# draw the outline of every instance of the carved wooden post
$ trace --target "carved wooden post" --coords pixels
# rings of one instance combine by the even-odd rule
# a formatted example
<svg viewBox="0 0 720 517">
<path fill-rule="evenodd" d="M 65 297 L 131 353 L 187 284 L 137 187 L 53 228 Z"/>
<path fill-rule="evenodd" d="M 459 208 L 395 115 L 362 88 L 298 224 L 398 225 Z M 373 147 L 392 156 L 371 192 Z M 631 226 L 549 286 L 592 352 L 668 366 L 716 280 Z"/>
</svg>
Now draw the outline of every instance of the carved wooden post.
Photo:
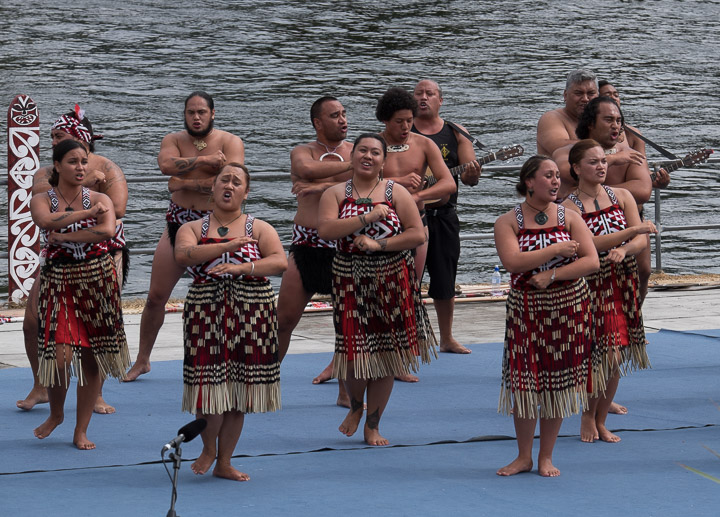
<svg viewBox="0 0 720 517">
<path fill-rule="evenodd" d="M 9 268 L 8 291 L 11 302 L 18 303 L 27 297 L 39 267 L 39 230 L 32 220 L 29 206 L 34 173 L 39 169 L 39 115 L 36 103 L 27 95 L 18 95 L 13 99 L 8 111 L 8 241 Z"/>
</svg>

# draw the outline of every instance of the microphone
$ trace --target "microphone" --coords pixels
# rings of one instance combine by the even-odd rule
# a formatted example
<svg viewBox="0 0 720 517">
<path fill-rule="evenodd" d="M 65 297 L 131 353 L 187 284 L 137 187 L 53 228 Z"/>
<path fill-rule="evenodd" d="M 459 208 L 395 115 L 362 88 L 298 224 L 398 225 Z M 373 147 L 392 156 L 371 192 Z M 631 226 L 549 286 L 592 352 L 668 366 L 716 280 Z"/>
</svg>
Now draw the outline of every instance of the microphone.
<svg viewBox="0 0 720 517">
<path fill-rule="evenodd" d="M 193 421 L 180 428 L 178 431 L 178 435 L 168 443 L 164 445 L 161 452 L 164 452 L 172 448 L 177 448 L 182 443 L 191 441 L 207 427 L 207 419 L 201 418 Z"/>
</svg>

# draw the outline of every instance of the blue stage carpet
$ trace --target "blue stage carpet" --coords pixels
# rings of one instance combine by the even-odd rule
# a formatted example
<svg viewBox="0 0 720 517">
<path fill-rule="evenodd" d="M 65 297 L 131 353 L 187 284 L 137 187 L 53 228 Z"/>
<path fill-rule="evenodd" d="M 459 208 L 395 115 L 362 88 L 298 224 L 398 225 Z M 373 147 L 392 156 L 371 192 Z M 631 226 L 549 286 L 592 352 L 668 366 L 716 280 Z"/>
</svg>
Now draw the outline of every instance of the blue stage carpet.
<svg viewBox="0 0 720 517">
<path fill-rule="evenodd" d="M 502 345 L 474 345 L 470 356 L 442 354 L 439 360 L 422 368 L 419 384 L 397 383 L 380 428 L 395 447 L 367 449 L 360 435 L 346 439 L 336 429 L 347 411 L 334 405 L 338 384 L 312 385 L 310 379 L 328 363 L 329 354 L 289 355 L 283 365 L 283 411 L 274 414 L 248 415 L 233 465 L 251 475 L 249 484 L 192 475 L 187 461 L 181 467 L 177 508 L 179 515 L 238 514 L 252 515 L 413 514 L 495 515 L 507 511 L 533 515 L 575 515 L 589 510 L 626 515 L 718 515 L 720 486 L 679 466 L 684 463 L 720 478 L 720 460 L 703 446 L 720 452 L 720 350 L 717 331 L 681 332 L 664 331 L 649 335 L 652 370 L 637 372 L 621 380 L 616 400 L 630 408 L 628 416 L 609 415 L 608 425 L 623 438 L 620 444 L 585 444 L 579 441 L 579 416 L 565 420 L 553 457 L 563 476 L 545 480 L 534 473 L 499 479 L 494 470 L 512 460 L 516 453 L 512 419 L 496 414 Z M 98 444 L 96 451 L 77 451 L 71 444 L 74 421 L 74 392 L 68 394 L 65 423 L 44 441 L 33 438 L 32 430 L 48 416 L 47 404 L 25 413 L 14 408 L 15 402 L 31 385 L 28 369 L 0 369 L 0 425 L 3 460 L 0 464 L 0 515 L 124 515 L 130 513 L 164 515 L 170 503 L 170 481 L 158 461 L 160 449 L 191 416 L 179 412 L 181 393 L 181 362 L 153 362 L 153 372 L 130 384 L 106 383 L 105 398 L 119 410 L 115 415 L 93 415 L 88 436 Z M 199 438 L 183 447 L 184 458 L 195 458 L 202 448 Z M 364 497 L 352 497 L 352 491 L 363 491 Z M 92 489 L 85 496 L 81 487 Z"/>
</svg>

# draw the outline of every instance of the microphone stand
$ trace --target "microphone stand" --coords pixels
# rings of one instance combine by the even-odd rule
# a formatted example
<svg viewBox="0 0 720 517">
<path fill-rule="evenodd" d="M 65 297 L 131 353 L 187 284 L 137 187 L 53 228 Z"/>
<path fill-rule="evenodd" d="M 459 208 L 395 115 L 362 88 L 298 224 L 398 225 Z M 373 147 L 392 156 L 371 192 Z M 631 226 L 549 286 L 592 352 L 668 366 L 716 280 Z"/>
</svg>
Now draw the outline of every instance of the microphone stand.
<svg viewBox="0 0 720 517">
<path fill-rule="evenodd" d="M 188 442 L 193 439 L 204 430 L 207 424 L 207 420 L 203 418 L 199 418 L 183 427 L 178 430 L 178 436 L 162 448 L 161 453 L 162 462 L 165 469 L 172 482 L 171 505 L 166 517 L 177 517 L 175 510 L 175 504 L 177 497 L 177 487 L 178 475 L 181 465 L 181 461 L 182 451 L 180 445 L 183 441 Z M 165 461 L 165 451 L 170 449 L 172 446 L 175 450 L 169 454 L 169 458 L 173 461 L 174 474 L 171 476 Z"/>
<path fill-rule="evenodd" d="M 168 509 L 167 517 L 178 517 L 175 511 L 175 504 L 177 497 L 177 486 L 178 474 L 180 469 L 181 463 L 181 459 L 182 451 L 179 443 L 175 448 L 175 452 L 170 452 L 169 457 L 173 462 L 173 466 L 174 472 L 172 480 L 172 486 L 171 503 L 169 511 Z"/>
</svg>

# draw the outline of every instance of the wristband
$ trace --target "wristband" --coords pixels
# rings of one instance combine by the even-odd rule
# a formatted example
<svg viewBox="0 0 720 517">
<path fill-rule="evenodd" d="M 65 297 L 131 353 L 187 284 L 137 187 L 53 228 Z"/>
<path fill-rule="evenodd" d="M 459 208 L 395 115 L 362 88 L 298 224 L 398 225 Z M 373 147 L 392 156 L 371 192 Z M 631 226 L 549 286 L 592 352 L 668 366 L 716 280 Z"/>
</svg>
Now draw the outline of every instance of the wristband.
<svg viewBox="0 0 720 517">
<path fill-rule="evenodd" d="M 387 243 L 387 239 L 382 239 L 378 241 L 380 245 L 380 251 L 385 251 L 385 250 Z"/>
<path fill-rule="evenodd" d="M 255 270 L 254 262 L 250 262 L 251 266 L 251 271 L 249 275 L 249 276 L 253 276 L 254 274 L 254 268 Z"/>
<path fill-rule="evenodd" d="M 551 276 L 550 283 L 554 282 L 556 277 L 556 268 L 553 268 L 553 271 Z"/>
<path fill-rule="evenodd" d="M 367 225 L 366 218 L 364 214 L 359 214 L 358 217 L 362 225 L 365 226 Z"/>
</svg>

